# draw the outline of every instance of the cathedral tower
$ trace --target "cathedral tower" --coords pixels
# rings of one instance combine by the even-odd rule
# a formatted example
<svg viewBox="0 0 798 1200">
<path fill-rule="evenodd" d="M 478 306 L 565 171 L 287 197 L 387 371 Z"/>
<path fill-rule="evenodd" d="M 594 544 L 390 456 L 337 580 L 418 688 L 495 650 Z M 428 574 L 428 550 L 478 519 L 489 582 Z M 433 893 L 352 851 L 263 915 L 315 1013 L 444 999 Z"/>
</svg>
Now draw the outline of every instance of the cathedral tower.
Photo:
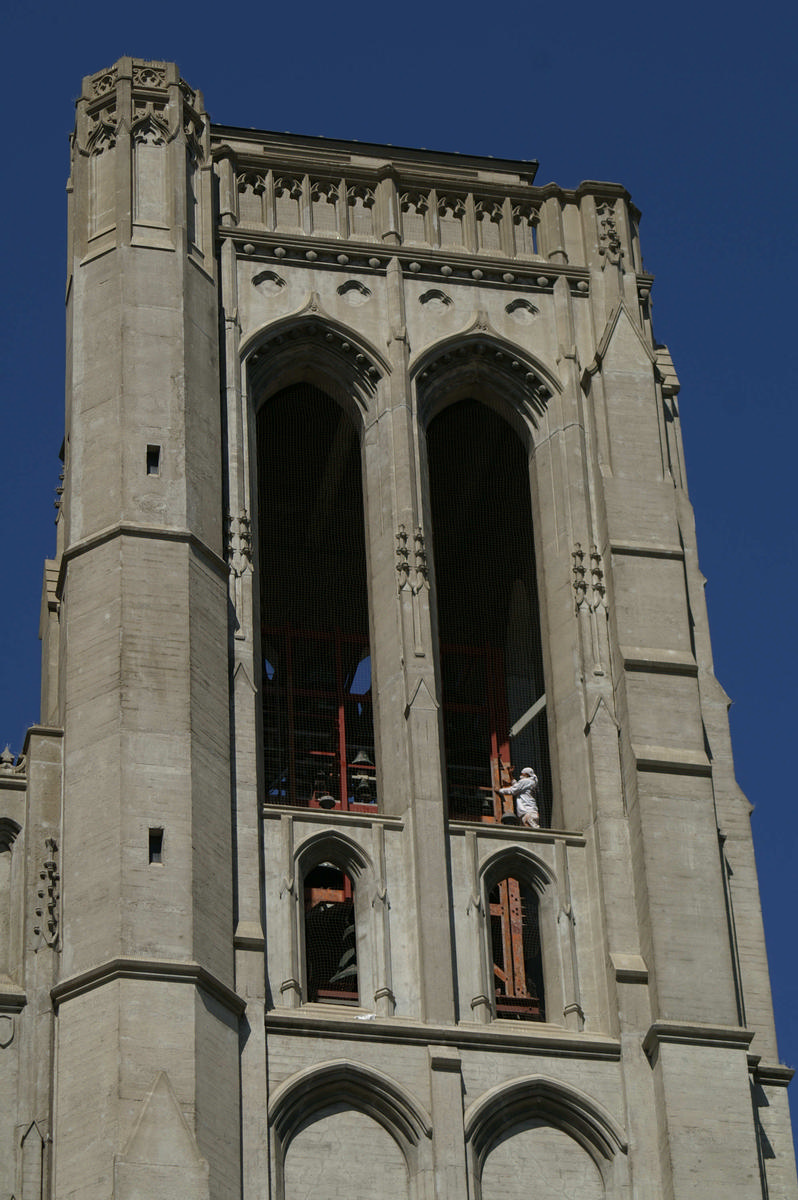
<svg viewBox="0 0 798 1200">
<path fill-rule="evenodd" d="M 724 692 L 715 678 L 680 437 L 677 378 L 667 349 L 654 339 L 633 203 L 618 184 L 535 185 L 536 165 L 216 126 L 173 64 L 126 59 L 84 80 L 71 152 L 65 472 L 56 558 L 45 566 L 42 723 L 30 731 L 22 759 L 0 763 L 0 1193 L 24 1200 L 344 1198 L 516 1200 L 531 1194 L 644 1200 L 797 1195 L 786 1088 L 792 1073 L 778 1062 L 747 805 L 734 779 Z M 531 766 L 539 820 L 521 824 L 509 787 Z"/>
</svg>

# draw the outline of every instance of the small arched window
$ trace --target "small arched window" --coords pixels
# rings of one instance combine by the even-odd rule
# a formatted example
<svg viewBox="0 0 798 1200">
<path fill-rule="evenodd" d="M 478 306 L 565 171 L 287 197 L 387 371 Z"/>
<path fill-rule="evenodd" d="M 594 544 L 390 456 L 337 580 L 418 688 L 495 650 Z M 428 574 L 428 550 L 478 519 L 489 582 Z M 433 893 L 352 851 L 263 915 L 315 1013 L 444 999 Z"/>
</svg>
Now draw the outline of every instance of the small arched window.
<svg viewBox="0 0 798 1200">
<path fill-rule="evenodd" d="M 304 877 L 304 926 L 306 997 L 309 1002 L 355 1004 L 359 1003 L 359 994 L 354 884 L 350 876 L 333 862 L 323 862 L 313 867 Z"/>
<path fill-rule="evenodd" d="M 492 985 L 497 1018 L 545 1021 L 545 1000 L 538 895 L 532 884 L 508 875 L 493 883 L 488 893 L 490 944 L 492 959 Z"/>
</svg>

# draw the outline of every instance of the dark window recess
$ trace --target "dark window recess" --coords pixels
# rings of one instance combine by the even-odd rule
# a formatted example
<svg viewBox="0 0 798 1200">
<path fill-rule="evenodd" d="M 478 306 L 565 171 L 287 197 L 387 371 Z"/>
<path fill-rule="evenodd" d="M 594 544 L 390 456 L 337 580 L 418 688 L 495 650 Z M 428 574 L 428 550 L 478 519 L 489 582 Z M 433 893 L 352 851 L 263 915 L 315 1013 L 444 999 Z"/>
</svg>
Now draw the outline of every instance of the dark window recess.
<svg viewBox="0 0 798 1200">
<path fill-rule="evenodd" d="M 338 404 L 318 389 L 301 383 L 281 391 L 262 406 L 257 417 L 263 666 L 263 721 L 267 803 L 373 812 L 378 802 L 372 714 L 372 686 L 360 448 L 355 426 Z"/>
<path fill-rule="evenodd" d="M 354 888 L 348 875 L 333 864 L 323 863 L 308 872 L 304 882 L 304 921 L 307 1000 L 311 1002 L 357 1004 L 359 999 L 354 901 Z"/>
<path fill-rule="evenodd" d="M 551 824 L 551 780 L 527 451 L 518 436 L 495 412 L 472 399 L 450 405 L 431 422 L 427 435 L 435 567 L 441 647 L 442 699 L 449 815 L 458 820 L 486 821 L 515 820 L 511 801 L 496 794 L 498 789 L 528 765 L 538 774 L 541 824 Z"/>
<path fill-rule="evenodd" d="M 490 924 L 496 1016 L 506 1019 L 545 1021 L 544 992 L 537 895 L 534 889 L 514 878 L 506 878 L 494 886 L 489 895 Z"/>
<path fill-rule="evenodd" d="M 160 475 L 160 463 L 161 447 L 158 445 L 148 445 L 146 455 L 146 466 L 148 475 Z"/>
<path fill-rule="evenodd" d="M 149 863 L 163 863 L 163 829 L 159 828 L 149 828 Z"/>
</svg>

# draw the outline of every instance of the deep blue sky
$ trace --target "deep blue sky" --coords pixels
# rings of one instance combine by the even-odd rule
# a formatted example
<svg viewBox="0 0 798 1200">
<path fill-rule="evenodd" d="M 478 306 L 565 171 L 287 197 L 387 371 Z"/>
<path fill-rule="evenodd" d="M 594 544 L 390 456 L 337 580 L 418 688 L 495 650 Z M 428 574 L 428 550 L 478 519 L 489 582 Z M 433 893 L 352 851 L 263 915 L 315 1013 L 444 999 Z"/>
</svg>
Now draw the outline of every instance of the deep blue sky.
<svg viewBox="0 0 798 1200">
<path fill-rule="evenodd" d="M 122 18 L 122 6 L 17 5 L 5 18 L 3 180 L 2 468 L 0 472 L 0 743 L 19 751 L 26 727 L 38 719 L 38 622 L 42 559 L 54 549 L 53 504 L 63 426 L 63 309 L 68 138 L 81 79 L 125 54 L 178 61 L 185 79 L 201 89 L 214 122 L 541 161 L 537 181 L 574 186 L 583 178 L 621 181 L 643 212 L 641 236 L 647 269 L 658 276 L 653 295 L 656 336 L 668 344 L 682 382 L 681 411 L 702 570 L 706 576 L 716 673 L 730 696 L 738 781 L 751 800 L 782 1060 L 798 1067 L 798 965 L 795 952 L 796 899 L 795 700 L 790 690 L 796 664 L 795 416 L 794 333 L 796 152 L 795 5 L 766 2 L 755 8 L 696 4 L 475 3 L 328 4 L 204 6 L 140 1 Z"/>
</svg>

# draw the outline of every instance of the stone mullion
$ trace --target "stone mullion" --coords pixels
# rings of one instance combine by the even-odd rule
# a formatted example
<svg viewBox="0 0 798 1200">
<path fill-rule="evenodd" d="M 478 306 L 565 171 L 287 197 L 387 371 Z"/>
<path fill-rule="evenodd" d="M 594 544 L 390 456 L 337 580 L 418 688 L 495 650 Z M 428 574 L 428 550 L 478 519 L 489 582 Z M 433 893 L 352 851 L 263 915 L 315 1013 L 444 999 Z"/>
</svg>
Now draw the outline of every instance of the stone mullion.
<svg viewBox="0 0 798 1200">
<path fill-rule="evenodd" d="M 408 351 L 404 321 L 403 281 L 398 261 L 391 260 L 387 281 L 391 328 L 389 355 L 392 370 L 383 390 L 377 418 L 366 431 L 365 448 L 372 597 L 373 658 L 385 811 L 406 817 L 413 868 L 415 914 L 407 914 L 407 934 L 417 947 L 422 1013 L 426 1019 L 448 1022 L 453 1019 L 453 974 L 449 909 L 449 881 L 440 864 L 447 861 L 442 776 L 442 725 L 437 692 L 421 514 L 419 510 L 417 444 L 409 402 Z"/>
</svg>

